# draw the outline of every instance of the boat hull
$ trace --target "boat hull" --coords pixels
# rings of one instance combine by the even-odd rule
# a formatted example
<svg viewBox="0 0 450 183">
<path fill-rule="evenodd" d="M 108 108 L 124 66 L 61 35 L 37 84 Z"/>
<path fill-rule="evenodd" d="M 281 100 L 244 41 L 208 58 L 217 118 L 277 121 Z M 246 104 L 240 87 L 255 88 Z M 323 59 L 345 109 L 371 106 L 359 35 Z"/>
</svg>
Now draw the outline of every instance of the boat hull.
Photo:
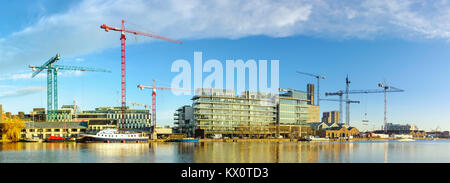
<svg viewBox="0 0 450 183">
<path fill-rule="evenodd" d="M 110 138 L 92 137 L 86 137 L 82 139 L 77 139 L 77 142 L 101 142 L 112 143 L 133 142 L 147 142 L 148 140 L 148 138 L 140 137 L 142 138 Z"/>
<path fill-rule="evenodd" d="M 199 141 L 198 137 L 197 139 L 173 139 L 167 141 L 169 142 L 198 142 Z"/>
</svg>

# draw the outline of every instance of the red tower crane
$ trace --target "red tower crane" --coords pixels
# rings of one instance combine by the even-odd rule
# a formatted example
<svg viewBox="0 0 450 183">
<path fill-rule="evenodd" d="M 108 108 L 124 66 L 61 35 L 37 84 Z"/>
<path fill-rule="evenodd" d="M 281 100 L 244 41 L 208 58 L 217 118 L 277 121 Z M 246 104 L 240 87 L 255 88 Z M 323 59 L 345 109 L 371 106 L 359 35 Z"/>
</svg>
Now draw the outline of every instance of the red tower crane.
<svg viewBox="0 0 450 183">
<path fill-rule="evenodd" d="M 155 78 L 154 80 L 153 78 L 152 83 L 153 81 L 152 86 L 146 86 L 139 84 L 140 85 L 136 86 L 142 90 L 146 88 L 148 89 L 152 89 L 152 115 L 153 129 L 155 129 L 156 125 L 156 90 L 170 90 L 181 91 L 185 91 L 192 92 L 190 91 L 198 92 L 201 90 L 199 89 L 194 90 L 190 89 L 175 88 L 171 88 L 155 86 Z"/>
<path fill-rule="evenodd" d="M 121 32 L 121 38 L 120 36 L 121 44 L 121 81 L 122 95 L 121 99 L 122 105 L 121 111 L 122 109 L 121 123 L 124 124 L 126 123 L 126 67 L 125 46 L 125 42 L 126 38 L 125 33 L 131 33 L 135 35 L 141 35 L 154 38 L 168 41 L 181 44 L 182 42 L 180 41 L 171 39 L 163 36 L 147 33 L 132 30 L 126 29 L 124 24 L 125 22 L 126 21 L 122 20 L 121 28 L 117 28 L 108 26 L 104 24 L 99 27 L 107 32 L 110 30 L 117 31 Z"/>
</svg>

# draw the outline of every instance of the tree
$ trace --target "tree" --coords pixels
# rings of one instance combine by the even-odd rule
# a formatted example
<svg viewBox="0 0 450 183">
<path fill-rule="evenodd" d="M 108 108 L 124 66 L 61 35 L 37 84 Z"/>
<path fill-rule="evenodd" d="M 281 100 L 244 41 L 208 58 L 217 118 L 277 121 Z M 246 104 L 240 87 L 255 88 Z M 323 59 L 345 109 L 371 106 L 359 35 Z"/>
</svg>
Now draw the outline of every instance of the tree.
<svg viewBox="0 0 450 183">
<path fill-rule="evenodd" d="M 19 141 L 20 137 L 20 134 L 25 125 L 24 121 L 19 118 L 18 116 L 12 117 L 1 116 L 3 117 L 2 124 L 3 128 L 1 130 L 3 140 Z"/>
</svg>

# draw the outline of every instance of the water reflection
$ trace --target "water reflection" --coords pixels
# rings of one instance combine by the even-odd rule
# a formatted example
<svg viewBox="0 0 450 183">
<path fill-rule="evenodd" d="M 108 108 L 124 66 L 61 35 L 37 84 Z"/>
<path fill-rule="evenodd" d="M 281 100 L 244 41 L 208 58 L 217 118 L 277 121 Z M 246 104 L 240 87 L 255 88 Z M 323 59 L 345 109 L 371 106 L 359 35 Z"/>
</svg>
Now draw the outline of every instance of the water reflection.
<svg viewBox="0 0 450 183">
<path fill-rule="evenodd" d="M 346 162 L 450 162 L 450 157 L 447 153 L 450 149 L 450 141 L 441 141 L 437 142 L 427 141 L 405 142 L 385 141 L 383 142 L 283 142 L 274 143 L 252 142 L 231 143 L 227 142 L 181 143 L 143 143 L 139 144 L 127 143 L 123 144 L 93 143 L 6 143 L 0 144 L 0 162 L 106 162 L 129 162 L 144 163 L 163 162 L 232 163 L 306 163 L 329 162 L 333 163 Z"/>
</svg>

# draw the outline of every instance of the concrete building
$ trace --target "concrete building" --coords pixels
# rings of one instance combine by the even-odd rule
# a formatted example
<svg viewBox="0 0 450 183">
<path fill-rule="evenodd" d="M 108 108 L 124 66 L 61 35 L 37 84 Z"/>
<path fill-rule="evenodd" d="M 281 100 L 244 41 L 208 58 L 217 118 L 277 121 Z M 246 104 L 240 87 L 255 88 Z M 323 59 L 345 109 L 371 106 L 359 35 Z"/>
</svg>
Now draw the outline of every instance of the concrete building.
<svg viewBox="0 0 450 183">
<path fill-rule="evenodd" d="M 270 135 L 274 133 L 274 129 L 270 130 L 270 126 L 276 124 L 277 114 L 276 99 L 276 95 L 257 92 L 243 92 L 240 96 L 235 96 L 235 92 L 232 90 L 218 89 L 202 89 L 199 94 L 193 97 L 194 119 L 197 126 L 196 135 L 210 137 L 220 133 L 224 137 L 248 137 L 255 138 Z"/>
<path fill-rule="evenodd" d="M 190 105 L 187 105 L 180 107 L 174 114 L 175 125 L 174 129 L 174 133 L 182 133 L 187 134 L 188 137 L 194 137 L 195 134 L 196 124 L 194 120 L 194 110 Z"/>
<path fill-rule="evenodd" d="M 64 123 L 46 122 L 25 122 L 25 127 L 22 131 L 21 134 L 21 138 L 31 139 L 35 138 L 42 139 L 46 139 L 50 136 L 71 137 L 75 137 L 81 134 L 81 133 L 85 133 L 87 128 L 87 123 L 79 122 L 68 122 Z"/>
<path fill-rule="evenodd" d="M 99 120 L 101 119 L 106 120 L 112 119 L 113 120 L 117 120 L 118 127 L 121 128 L 127 129 L 146 130 L 150 129 L 151 125 L 151 117 L 150 110 L 144 109 L 132 109 L 128 107 L 126 112 L 127 118 L 126 123 L 122 123 L 121 118 L 122 110 L 121 112 L 121 107 L 100 107 L 93 110 L 83 111 L 76 115 L 76 121 L 80 121 Z"/>
<path fill-rule="evenodd" d="M 339 123 L 340 117 L 339 111 L 332 111 L 328 112 L 323 112 L 322 121 L 322 122 L 327 123 Z"/>
</svg>

